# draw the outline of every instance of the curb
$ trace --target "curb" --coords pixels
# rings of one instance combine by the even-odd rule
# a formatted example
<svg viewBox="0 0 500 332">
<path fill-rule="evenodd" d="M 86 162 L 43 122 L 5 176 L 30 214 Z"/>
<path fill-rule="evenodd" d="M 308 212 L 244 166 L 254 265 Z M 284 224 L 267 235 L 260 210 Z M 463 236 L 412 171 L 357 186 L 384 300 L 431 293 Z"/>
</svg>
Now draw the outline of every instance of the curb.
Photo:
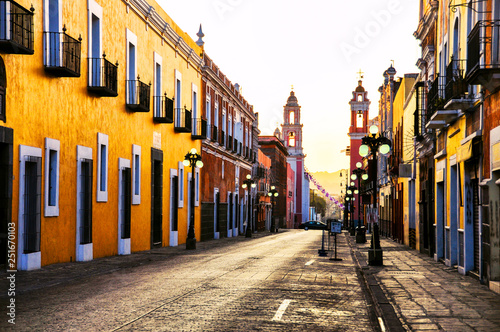
<svg viewBox="0 0 500 332">
<path fill-rule="evenodd" d="M 381 287 L 370 270 L 374 271 L 367 263 L 366 258 L 356 245 L 352 243 L 353 240 L 348 233 L 344 233 L 347 241 L 351 249 L 364 284 L 374 305 L 376 313 L 378 318 L 381 331 L 397 332 L 402 331 L 408 331 L 398 317 L 392 305 L 388 300 Z"/>
</svg>

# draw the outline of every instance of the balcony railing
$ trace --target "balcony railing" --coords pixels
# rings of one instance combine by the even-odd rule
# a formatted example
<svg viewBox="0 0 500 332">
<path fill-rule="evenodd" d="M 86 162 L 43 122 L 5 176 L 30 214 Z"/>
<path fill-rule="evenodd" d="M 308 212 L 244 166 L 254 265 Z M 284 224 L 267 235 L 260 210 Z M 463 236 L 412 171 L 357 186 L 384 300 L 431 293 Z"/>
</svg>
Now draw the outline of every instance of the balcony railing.
<svg viewBox="0 0 500 332">
<path fill-rule="evenodd" d="M 500 85 L 500 80 L 495 78 L 494 75 L 500 73 L 500 20 L 485 20 L 477 22 L 475 26 L 468 35 L 467 50 L 468 53 L 466 78 L 469 84 L 477 85 L 478 84 L 484 85 L 487 89 L 492 91 Z"/>
<path fill-rule="evenodd" d="M 468 85 L 464 78 L 465 68 L 466 64 L 466 60 L 456 60 L 452 58 L 452 59 L 446 69 L 446 75 L 445 98 L 445 103 L 452 99 L 457 99 L 463 97 L 468 90 Z"/>
<path fill-rule="evenodd" d="M 62 32 L 44 32 L 44 44 L 45 50 L 44 54 L 45 60 L 45 71 L 58 77 L 80 77 L 81 45 L 81 37 L 77 40 L 66 34 L 66 30 L 64 27 Z"/>
<path fill-rule="evenodd" d="M 150 92 L 151 84 L 147 84 L 140 81 L 139 75 L 137 80 L 126 80 L 126 105 L 129 110 L 136 112 L 150 112 Z"/>
<path fill-rule="evenodd" d="M 425 116 L 426 112 L 425 107 L 426 103 L 425 82 L 418 82 L 416 85 L 416 108 L 414 114 L 414 136 L 418 139 L 422 138 L 425 132 Z"/>
<path fill-rule="evenodd" d="M 212 135 L 211 139 L 213 142 L 217 142 L 218 140 L 218 127 L 214 125 L 212 127 Z"/>
<path fill-rule="evenodd" d="M 117 88 L 117 64 L 115 65 L 106 59 L 105 58 L 105 54 L 103 54 L 103 58 L 88 58 L 89 66 L 89 83 L 87 88 L 89 92 L 93 93 L 100 96 L 104 96 L 115 97 L 118 95 Z"/>
<path fill-rule="evenodd" d="M 175 118 L 174 131 L 179 132 L 185 132 L 190 133 L 192 127 L 191 120 L 192 122 L 191 115 L 193 113 L 185 108 L 176 108 L 175 111 Z"/>
<path fill-rule="evenodd" d="M 205 139 L 207 136 L 207 122 L 205 119 L 201 118 L 197 118 L 193 119 L 193 127 L 192 138 L 195 139 Z"/>
<path fill-rule="evenodd" d="M 431 87 L 427 95 L 427 117 L 426 122 L 430 121 L 432 116 L 436 110 L 442 108 L 444 105 L 444 86 L 443 81 L 444 77 L 437 74 L 435 79 L 431 86 Z"/>
<path fill-rule="evenodd" d="M 34 54 L 33 14 L 34 10 L 33 5 L 30 10 L 29 10 L 11 0 L 2 0 L 0 3 L 0 51 L 12 54 Z"/>
<path fill-rule="evenodd" d="M 154 110 L 153 121 L 157 123 L 173 123 L 174 117 L 174 100 L 167 97 L 166 92 L 164 96 L 154 96 L 153 98 Z"/>
</svg>

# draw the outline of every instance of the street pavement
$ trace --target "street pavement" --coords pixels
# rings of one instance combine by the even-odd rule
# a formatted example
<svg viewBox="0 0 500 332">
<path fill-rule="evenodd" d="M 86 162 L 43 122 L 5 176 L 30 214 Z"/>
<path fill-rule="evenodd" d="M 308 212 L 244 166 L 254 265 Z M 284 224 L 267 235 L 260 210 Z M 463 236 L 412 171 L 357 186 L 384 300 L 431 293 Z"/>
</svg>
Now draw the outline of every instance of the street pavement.
<svg viewBox="0 0 500 332">
<path fill-rule="evenodd" d="M 197 243 L 197 250 L 186 250 L 184 246 L 159 248 L 130 255 L 101 258 L 89 262 L 54 264 L 35 271 L 17 271 L 15 285 L 16 325 L 9 324 L 6 307 L 10 298 L 6 292 L 11 286 L 7 277 L 11 274 L 1 273 L 0 296 L 1 308 L 0 330 L 70 331 L 389 331 L 500 331 L 500 297 L 472 277 L 459 275 L 456 271 L 404 245 L 382 238 L 381 245 L 384 251 L 384 265 L 377 267 L 366 265 L 369 242 L 359 245 L 347 232 L 337 236 L 337 256 L 341 261 L 334 261 L 333 243 L 325 242 L 325 249 L 330 249 L 327 257 L 319 257 L 318 250 L 321 246 L 321 231 L 287 230 L 277 234 L 265 232 L 254 234 L 253 238 L 238 237 Z"/>
<path fill-rule="evenodd" d="M 275 234 L 261 233 L 250 239 L 241 237 L 198 243 L 196 251 L 186 250 L 184 245 L 174 248 L 160 248 L 130 255 L 96 259 L 91 262 L 58 264 L 45 267 L 38 271 L 18 272 L 16 276 L 16 326 L 8 325 L 7 319 L 0 320 L 0 330 L 93 331 L 378 331 L 377 320 L 373 315 L 374 309 L 365 290 L 345 236 L 339 236 L 338 255 L 343 261 L 334 261 L 317 255 L 321 242 L 321 231 L 290 230 Z M 0 298 L 4 309 L 7 298 L 4 291 Z"/>
<path fill-rule="evenodd" d="M 366 266 L 370 241 L 364 244 L 355 244 L 355 238 L 347 235 L 348 241 L 354 252 L 360 268 L 377 306 L 378 312 L 383 312 L 385 324 L 397 327 L 412 331 L 500 331 L 500 295 L 493 292 L 472 277 L 460 275 L 455 268 L 446 266 L 417 251 L 388 239 L 381 238 L 381 247 L 383 248 L 384 266 Z M 394 316 L 400 322 L 395 322 Z"/>
</svg>

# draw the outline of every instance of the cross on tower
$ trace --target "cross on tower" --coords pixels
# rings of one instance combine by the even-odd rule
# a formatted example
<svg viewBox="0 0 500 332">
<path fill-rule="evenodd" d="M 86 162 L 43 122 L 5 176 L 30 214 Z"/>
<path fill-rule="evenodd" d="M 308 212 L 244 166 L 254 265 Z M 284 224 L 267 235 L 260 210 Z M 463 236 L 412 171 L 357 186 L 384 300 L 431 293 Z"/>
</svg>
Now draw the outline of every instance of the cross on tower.
<svg viewBox="0 0 500 332">
<path fill-rule="evenodd" d="M 361 71 L 361 68 L 358 73 L 357 71 L 358 76 L 358 80 L 359 78 L 361 80 L 363 77 L 364 72 Z"/>
</svg>

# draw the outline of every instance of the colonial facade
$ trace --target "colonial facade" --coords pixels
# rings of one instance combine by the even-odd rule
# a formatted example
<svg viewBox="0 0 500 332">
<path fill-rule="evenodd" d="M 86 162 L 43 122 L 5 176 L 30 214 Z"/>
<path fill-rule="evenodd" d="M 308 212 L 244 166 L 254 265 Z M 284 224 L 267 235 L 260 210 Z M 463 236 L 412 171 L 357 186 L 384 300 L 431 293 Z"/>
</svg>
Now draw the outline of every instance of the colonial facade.
<svg viewBox="0 0 500 332">
<path fill-rule="evenodd" d="M 236 206 L 244 206 L 249 199 L 244 191 L 239 189 L 246 174 L 250 174 L 257 155 L 256 121 L 251 107 L 203 53 L 203 49 L 187 36 L 153 0 L 21 1 L 1 1 L 0 8 L 0 196 L 0 263 L 6 263 L 7 232 L 14 233 L 17 257 L 14 269 L 29 270 L 53 263 L 90 260 L 99 257 L 129 253 L 159 246 L 176 246 L 186 242 L 190 214 L 195 213 L 194 227 L 197 241 L 202 239 L 201 201 L 214 202 L 215 187 L 219 186 L 222 203 L 232 198 L 234 209 L 220 209 L 234 216 L 218 226 L 224 235 L 237 234 L 243 217 Z M 207 169 L 214 169 L 231 182 L 211 184 L 208 175 L 184 166 L 182 162 L 192 147 L 198 150 Z M 213 218 L 209 222 L 215 235 L 216 227 Z M 201 180 L 205 182 L 203 193 L 199 192 Z M 194 212 L 188 202 L 194 196 Z M 190 191 L 193 180 L 195 191 Z"/>
<path fill-rule="evenodd" d="M 291 223 L 297 227 L 301 223 L 308 220 L 309 198 L 309 183 L 304 172 L 304 165 L 305 157 L 302 146 L 303 139 L 301 119 L 301 107 L 298 103 L 295 93 L 291 91 L 284 108 L 283 115 L 284 121 L 282 125 L 282 133 L 284 144 L 288 151 L 288 155 L 287 160 L 295 174 L 295 189 L 293 194 L 294 198 L 293 204 L 295 220 Z"/>
<path fill-rule="evenodd" d="M 203 186 L 201 193 L 202 219 L 202 239 L 210 239 L 236 236 L 245 232 L 244 224 L 249 226 L 251 231 L 255 230 L 256 189 L 249 187 L 243 190 L 242 186 L 248 175 L 256 180 L 257 174 L 253 171 L 254 165 L 257 161 L 258 148 L 255 142 L 258 136 L 257 119 L 252 106 L 242 97 L 237 84 L 232 84 L 215 63 L 205 53 L 203 57 L 204 65 L 202 69 L 203 76 L 202 87 L 203 112 L 205 119 L 201 126 L 206 129 L 206 136 L 202 143 L 203 159 L 206 166 L 201 171 L 201 179 Z"/>
</svg>

